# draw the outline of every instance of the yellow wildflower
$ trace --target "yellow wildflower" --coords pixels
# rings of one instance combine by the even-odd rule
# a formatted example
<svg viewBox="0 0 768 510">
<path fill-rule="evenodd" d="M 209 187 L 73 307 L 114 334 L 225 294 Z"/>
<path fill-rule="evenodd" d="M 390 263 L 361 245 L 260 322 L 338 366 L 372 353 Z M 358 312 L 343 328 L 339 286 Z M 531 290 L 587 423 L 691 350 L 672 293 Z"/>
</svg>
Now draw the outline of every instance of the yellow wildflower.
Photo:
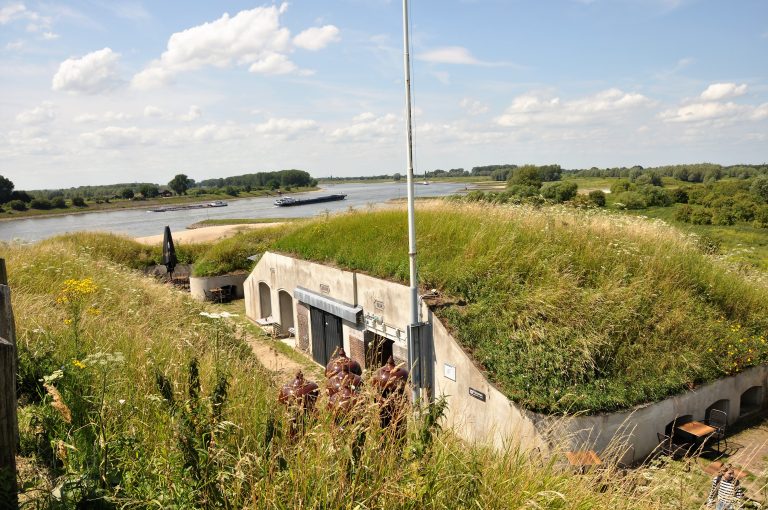
<svg viewBox="0 0 768 510">
<path fill-rule="evenodd" d="M 81 369 L 85 368 L 86 366 L 82 361 L 75 359 L 72 362 L 73 366 L 74 366 Z"/>
</svg>

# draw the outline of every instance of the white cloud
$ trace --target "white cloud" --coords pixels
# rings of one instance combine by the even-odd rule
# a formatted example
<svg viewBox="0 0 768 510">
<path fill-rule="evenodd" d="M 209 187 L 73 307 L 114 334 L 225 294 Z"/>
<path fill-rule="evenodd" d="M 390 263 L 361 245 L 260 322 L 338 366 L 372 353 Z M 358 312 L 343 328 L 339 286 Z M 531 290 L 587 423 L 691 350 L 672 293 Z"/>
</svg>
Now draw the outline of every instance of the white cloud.
<svg viewBox="0 0 768 510">
<path fill-rule="evenodd" d="M 266 74 L 284 74 L 302 71 L 288 58 L 288 54 L 296 47 L 313 50 L 317 50 L 338 39 L 338 29 L 332 25 L 306 30 L 292 40 L 289 30 L 280 24 L 280 15 L 286 11 L 288 5 L 284 3 L 279 6 L 260 7 L 241 11 L 233 16 L 225 13 L 221 18 L 173 34 L 169 39 L 166 50 L 162 55 L 133 77 L 132 84 L 138 88 L 156 87 L 167 83 L 180 73 L 210 67 L 248 66 L 250 72 Z"/>
<path fill-rule="evenodd" d="M 197 141 L 212 142 L 223 142 L 246 138 L 249 132 L 241 126 L 233 125 L 226 125 L 208 124 L 196 129 L 192 133 L 192 138 Z M 180 130 L 174 133 L 176 138 L 185 141 L 187 140 L 186 131 Z"/>
<path fill-rule="evenodd" d="M 90 147 L 111 149 L 134 145 L 143 145 L 152 143 L 154 137 L 149 134 L 144 132 L 136 127 L 125 127 L 110 126 L 96 131 L 83 133 L 80 136 L 80 140 L 86 145 Z"/>
<path fill-rule="evenodd" d="M 144 108 L 143 113 L 144 117 L 151 118 L 161 118 L 167 115 L 165 111 L 160 108 L 153 105 L 149 105 Z"/>
<path fill-rule="evenodd" d="M 519 96 L 513 100 L 512 105 L 500 116 L 495 119 L 498 124 L 504 126 L 555 125 L 566 125 L 581 124 L 598 121 L 605 122 L 615 117 L 619 117 L 632 110 L 650 105 L 652 101 L 641 94 L 624 92 L 616 88 L 612 88 L 584 98 L 568 101 L 563 101 L 558 97 L 548 97 L 544 95 L 532 93 Z"/>
<path fill-rule="evenodd" d="M 52 122 L 56 116 L 53 103 L 49 102 L 45 102 L 38 106 L 32 109 L 21 112 L 16 116 L 16 119 L 19 123 L 27 125 L 38 125 Z"/>
<path fill-rule="evenodd" d="M 57 72 L 53 77 L 52 89 L 56 91 L 67 91 L 75 93 L 95 94 L 113 89 L 120 84 L 116 67 L 121 55 L 114 52 L 108 47 L 88 54 L 80 58 L 70 58 L 61 63 Z"/>
<path fill-rule="evenodd" d="M 182 121 L 186 122 L 190 122 L 199 118 L 202 113 L 200 107 L 195 105 L 191 105 L 187 113 L 179 117 Z"/>
<path fill-rule="evenodd" d="M 392 141 L 393 137 L 400 133 L 401 127 L 398 122 L 398 117 L 393 114 L 388 114 L 381 116 L 377 116 L 369 112 L 366 112 L 354 118 L 352 124 L 333 130 L 330 134 L 330 138 L 335 141 L 344 142 L 385 142 Z"/>
<path fill-rule="evenodd" d="M 256 126 L 255 131 L 260 134 L 275 136 L 285 138 L 289 138 L 303 132 L 311 131 L 317 129 L 317 124 L 314 120 L 304 119 L 294 119 L 270 118 L 265 122 Z"/>
<path fill-rule="evenodd" d="M 705 101 L 714 101 L 741 96 L 747 92 L 747 85 L 745 84 L 738 85 L 734 83 L 716 83 L 708 86 L 706 90 L 700 95 L 700 98 Z"/>
<path fill-rule="evenodd" d="M 28 11 L 23 3 L 12 3 L 0 8 L 0 25 L 5 25 L 15 20 L 24 18 Z"/>
<path fill-rule="evenodd" d="M 768 119 L 768 103 L 763 103 L 754 109 L 750 117 L 754 120 L 759 120 Z"/>
<path fill-rule="evenodd" d="M 88 114 L 82 114 L 73 118 L 73 122 L 80 124 L 83 124 L 99 122 L 106 122 L 123 121 L 132 119 L 133 115 L 121 112 L 106 111 L 102 115 Z"/>
<path fill-rule="evenodd" d="M 20 40 L 19 40 L 9 42 L 5 45 L 5 49 L 8 51 L 16 51 L 21 50 L 24 46 L 24 42 Z"/>
<path fill-rule="evenodd" d="M 332 25 L 326 25 L 322 27 L 315 27 L 307 29 L 297 35 L 292 39 L 295 46 L 312 51 L 316 51 L 322 49 L 332 42 L 336 42 L 340 40 L 339 29 Z"/>
<path fill-rule="evenodd" d="M 461 100 L 459 104 L 461 108 L 471 115 L 479 115 L 487 112 L 489 109 L 488 105 L 476 100 L 466 97 Z"/>
<path fill-rule="evenodd" d="M 98 121 L 99 117 L 93 114 L 82 114 L 73 118 L 73 122 L 80 124 L 94 123 L 94 122 Z"/>
<path fill-rule="evenodd" d="M 27 21 L 26 31 L 31 32 L 37 32 L 41 30 L 49 30 L 53 19 L 49 17 L 40 15 L 38 12 L 28 9 L 24 3 L 16 2 L 3 6 L 0 10 L 0 25 L 5 25 L 17 21 Z"/>
<path fill-rule="evenodd" d="M 43 39 L 48 40 L 54 40 L 59 38 L 60 36 L 54 32 L 48 31 L 42 34 Z"/>
<path fill-rule="evenodd" d="M 667 122 L 698 122 L 736 116 L 744 112 L 746 107 L 731 102 L 725 103 L 712 101 L 689 104 L 675 109 L 665 111 L 660 114 L 660 118 Z"/>
<path fill-rule="evenodd" d="M 253 63 L 249 68 L 249 71 L 254 73 L 271 74 L 277 75 L 282 74 L 287 74 L 298 70 L 297 66 L 284 55 L 279 53 L 270 53 L 262 56 L 258 61 Z"/>
<path fill-rule="evenodd" d="M 478 59 L 466 48 L 458 46 L 451 46 L 449 47 L 437 48 L 417 55 L 417 59 L 428 62 L 446 64 L 474 65 L 479 66 L 505 66 L 510 64 L 502 62 L 486 62 Z"/>
</svg>

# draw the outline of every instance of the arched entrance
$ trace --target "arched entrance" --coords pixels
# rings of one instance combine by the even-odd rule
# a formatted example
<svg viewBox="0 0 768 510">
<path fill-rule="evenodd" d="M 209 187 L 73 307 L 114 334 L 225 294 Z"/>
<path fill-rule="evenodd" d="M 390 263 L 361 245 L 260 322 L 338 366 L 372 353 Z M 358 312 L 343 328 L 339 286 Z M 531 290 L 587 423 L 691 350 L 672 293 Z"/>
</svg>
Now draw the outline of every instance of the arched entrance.
<svg viewBox="0 0 768 510">
<path fill-rule="evenodd" d="M 284 290 L 280 290 L 278 293 L 279 300 L 280 320 L 280 327 L 283 334 L 290 334 L 289 329 L 294 329 L 294 316 L 293 299 L 290 293 Z"/>
<path fill-rule="evenodd" d="M 260 314 L 260 318 L 265 319 L 272 316 L 271 299 L 271 290 L 269 285 L 264 282 L 259 282 L 259 292 Z"/>
</svg>

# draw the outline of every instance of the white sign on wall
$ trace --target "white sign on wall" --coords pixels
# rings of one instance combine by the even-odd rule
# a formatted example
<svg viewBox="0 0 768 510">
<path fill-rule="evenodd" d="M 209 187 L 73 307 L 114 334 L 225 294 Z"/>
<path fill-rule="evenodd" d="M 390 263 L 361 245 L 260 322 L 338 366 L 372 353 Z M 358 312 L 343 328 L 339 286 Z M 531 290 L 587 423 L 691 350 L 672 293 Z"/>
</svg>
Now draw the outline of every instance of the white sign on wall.
<svg viewBox="0 0 768 510">
<path fill-rule="evenodd" d="M 456 380 L 456 368 L 455 366 L 444 363 L 444 377 L 445 377 L 455 382 Z"/>
</svg>

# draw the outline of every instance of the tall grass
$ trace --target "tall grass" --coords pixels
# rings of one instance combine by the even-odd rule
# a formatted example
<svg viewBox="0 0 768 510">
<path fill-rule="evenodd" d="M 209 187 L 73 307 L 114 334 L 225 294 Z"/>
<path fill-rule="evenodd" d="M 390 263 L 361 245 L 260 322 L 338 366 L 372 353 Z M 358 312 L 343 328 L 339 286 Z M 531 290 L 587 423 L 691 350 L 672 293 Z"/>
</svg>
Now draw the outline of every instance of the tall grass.
<svg viewBox="0 0 768 510">
<path fill-rule="evenodd" d="M 700 251 L 694 241 L 672 228 L 635 218 L 554 208 L 538 209 L 521 206 L 434 204 L 418 208 L 417 223 L 420 280 L 424 288 L 437 288 L 445 295 L 435 311 L 507 396 L 529 408 L 544 412 L 613 410 L 665 397 L 767 360 L 768 289 L 734 273 Z M 276 250 L 403 282 L 408 278 L 406 215 L 402 210 L 348 213 L 295 228 L 273 243 Z"/>
<path fill-rule="evenodd" d="M 80 248 L 70 240 L 59 239 L 33 246 L 3 247 L 1 255 L 7 259 L 18 328 L 22 378 L 22 454 L 48 467 L 49 487 L 23 495 L 29 505 L 41 507 L 206 508 L 536 508 L 593 509 L 663 508 L 673 503 L 665 494 L 666 481 L 649 488 L 638 473 L 623 477 L 612 469 L 575 476 L 552 460 L 530 457 L 513 445 L 503 454 L 461 443 L 449 433 L 425 429 L 426 423 L 412 420 L 404 438 L 381 428 L 372 393 L 363 394 L 356 419 L 339 428 L 322 401 L 301 435 L 290 437 L 284 409 L 275 401 L 278 385 L 253 357 L 248 348 L 227 323 L 200 316 L 201 307 L 183 294 L 145 279 L 104 257 L 101 250 Z M 68 299 L 83 298 L 78 330 L 73 332 L 72 311 L 61 298 L 63 288 L 73 289 Z M 66 284 L 88 279 L 89 284 Z"/>
</svg>

